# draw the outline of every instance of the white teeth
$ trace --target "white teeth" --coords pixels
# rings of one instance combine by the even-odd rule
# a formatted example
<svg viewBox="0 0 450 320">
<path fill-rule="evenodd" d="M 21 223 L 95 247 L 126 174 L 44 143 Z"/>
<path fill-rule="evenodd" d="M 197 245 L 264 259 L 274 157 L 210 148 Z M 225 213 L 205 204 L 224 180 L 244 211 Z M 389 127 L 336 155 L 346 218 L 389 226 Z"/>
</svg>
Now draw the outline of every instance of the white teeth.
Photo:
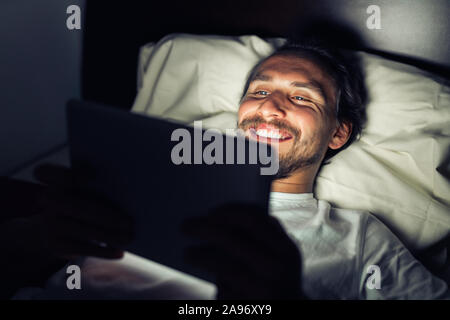
<svg viewBox="0 0 450 320">
<path fill-rule="evenodd" d="M 268 131 L 264 129 L 261 129 L 256 131 L 256 134 L 263 137 L 275 139 L 279 139 L 284 138 L 282 135 L 277 133 L 273 131 Z"/>
</svg>

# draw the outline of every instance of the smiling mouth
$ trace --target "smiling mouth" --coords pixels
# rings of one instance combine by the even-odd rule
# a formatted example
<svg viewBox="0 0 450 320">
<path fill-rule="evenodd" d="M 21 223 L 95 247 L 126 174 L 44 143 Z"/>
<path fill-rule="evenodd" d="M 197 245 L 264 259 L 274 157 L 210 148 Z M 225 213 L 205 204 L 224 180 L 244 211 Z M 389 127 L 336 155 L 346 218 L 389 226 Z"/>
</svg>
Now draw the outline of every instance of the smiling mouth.
<svg viewBox="0 0 450 320">
<path fill-rule="evenodd" d="M 292 135 L 288 132 L 284 130 L 281 130 L 271 125 L 262 124 L 255 127 L 251 127 L 247 130 L 249 130 L 250 137 L 258 141 L 267 142 L 276 142 L 281 143 L 292 139 Z"/>
</svg>

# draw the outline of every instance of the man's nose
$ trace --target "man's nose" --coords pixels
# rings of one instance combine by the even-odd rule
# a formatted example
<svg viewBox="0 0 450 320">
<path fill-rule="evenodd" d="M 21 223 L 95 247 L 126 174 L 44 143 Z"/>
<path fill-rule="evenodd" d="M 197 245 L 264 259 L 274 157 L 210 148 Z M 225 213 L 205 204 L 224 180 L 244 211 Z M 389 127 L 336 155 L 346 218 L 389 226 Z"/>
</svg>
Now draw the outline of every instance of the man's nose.
<svg viewBox="0 0 450 320">
<path fill-rule="evenodd" d="M 270 95 L 270 96 L 266 98 L 258 108 L 257 113 L 263 117 L 266 118 L 281 118 L 285 117 L 286 113 L 283 106 L 284 105 L 284 101 L 279 97 L 278 97 L 273 94 Z"/>
</svg>

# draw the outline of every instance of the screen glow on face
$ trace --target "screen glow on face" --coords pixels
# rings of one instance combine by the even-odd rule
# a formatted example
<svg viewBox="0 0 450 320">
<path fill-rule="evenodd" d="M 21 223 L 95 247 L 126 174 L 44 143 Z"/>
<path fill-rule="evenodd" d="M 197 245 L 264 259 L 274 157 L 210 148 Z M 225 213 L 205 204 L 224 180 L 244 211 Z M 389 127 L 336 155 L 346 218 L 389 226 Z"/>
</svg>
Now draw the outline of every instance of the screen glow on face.
<svg viewBox="0 0 450 320">
<path fill-rule="evenodd" d="M 244 130 L 249 138 L 258 139 L 276 139 L 280 162 L 280 168 L 284 167 L 293 170 L 319 162 L 326 151 L 332 128 L 330 117 L 332 113 L 326 105 L 333 105 L 334 98 L 334 86 L 332 81 L 318 66 L 307 60 L 294 57 L 280 57 L 276 56 L 268 59 L 260 67 L 251 82 L 240 106 L 238 117 L 238 124 L 240 129 Z"/>
</svg>

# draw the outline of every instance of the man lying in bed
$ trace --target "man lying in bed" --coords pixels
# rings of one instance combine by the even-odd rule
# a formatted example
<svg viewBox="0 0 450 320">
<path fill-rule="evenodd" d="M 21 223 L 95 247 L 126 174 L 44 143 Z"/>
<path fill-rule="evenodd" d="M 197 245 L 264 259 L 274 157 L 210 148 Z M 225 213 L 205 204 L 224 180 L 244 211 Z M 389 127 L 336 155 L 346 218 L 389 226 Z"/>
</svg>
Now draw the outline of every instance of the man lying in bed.
<svg viewBox="0 0 450 320">
<path fill-rule="evenodd" d="M 291 45 L 281 49 L 259 63 L 250 74 L 239 109 L 238 126 L 252 139 L 264 140 L 268 137 L 277 140 L 280 158 L 280 168 L 270 196 L 270 216 L 257 214 L 258 208 L 231 206 L 221 208 L 207 217 L 185 223 L 184 232 L 203 241 L 204 245 L 191 248 L 185 257 L 192 263 L 215 271 L 217 276 L 218 298 L 271 298 L 356 299 L 437 299 L 450 297 L 446 283 L 430 274 L 388 229 L 372 215 L 357 211 L 332 208 L 328 202 L 315 199 L 312 192 L 316 176 L 324 161 L 353 142 L 360 132 L 363 124 L 364 106 L 363 84 L 357 72 L 336 53 L 330 50 L 314 46 Z M 42 214 L 3 226 L 10 236 L 22 237 L 29 251 L 41 252 L 41 256 L 68 258 L 81 255 L 120 258 L 122 253 L 114 248 L 127 243 L 129 231 L 128 224 L 119 213 L 105 225 L 101 225 L 102 217 L 110 217 L 114 210 L 97 203 L 92 211 L 92 201 L 70 192 L 57 202 L 50 201 Z M 41 169 L 41 178 L 51 183 L 53 174 L 51 170 Z M 41 259 L 42 267 L 49 265 L 52 259 Z M 111 246 L 99 246 L 89 239 L 104 242 Z M 64 172 L 56 172 L 57 180 L 64 176 Z M 22 252 L 23 248 L 17 247 L 13 249 L 9 251 Z M 47 241 L 36 241 L 38 235 Z"/>
</svg>

